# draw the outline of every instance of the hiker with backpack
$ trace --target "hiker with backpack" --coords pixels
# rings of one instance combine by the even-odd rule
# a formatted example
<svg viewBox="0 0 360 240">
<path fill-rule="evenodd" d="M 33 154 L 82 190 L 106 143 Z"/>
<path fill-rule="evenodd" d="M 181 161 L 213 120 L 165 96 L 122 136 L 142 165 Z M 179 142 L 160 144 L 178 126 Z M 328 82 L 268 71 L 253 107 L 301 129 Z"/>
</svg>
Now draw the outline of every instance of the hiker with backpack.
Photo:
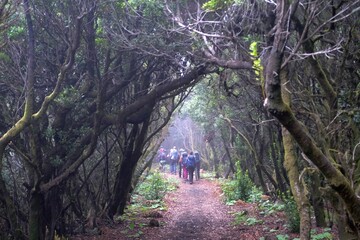
<svg viewBox="0 0 360 240">
<path fill-rule="evenodd" d="M 182 176 L 185 180 L 186 182 L 188 178 L 188 172 L 186 166 L 188 155 L 186 151 L 184 151 L 181 155 L 180 161 L 183 174 L 182 175 Z"/>
<path fill-rule="evenodd" d="M 179 158 L 179 154 L 176 148 L 176 146 L 174 146 L 170 151 L 170 173 L 172 174 L 176 174 L 176 165 L 178 164 Z"/>
<path fill-rule="evenodd" d="M 195 161 L 195 179 L 198 180 L 200 179 L 200 155 L 198 151 L 194 151 Z"/>
<path fill-rule="evenodd" d="M 186 163 L 186 168 L 188 172 L 189 176 L 189 183 L 192 184 L 193 184 L 193 179 L 195 167 L 195 157 L 192 151 L 189 153 L 189 157 L 188 155 Z"/>
</svg>

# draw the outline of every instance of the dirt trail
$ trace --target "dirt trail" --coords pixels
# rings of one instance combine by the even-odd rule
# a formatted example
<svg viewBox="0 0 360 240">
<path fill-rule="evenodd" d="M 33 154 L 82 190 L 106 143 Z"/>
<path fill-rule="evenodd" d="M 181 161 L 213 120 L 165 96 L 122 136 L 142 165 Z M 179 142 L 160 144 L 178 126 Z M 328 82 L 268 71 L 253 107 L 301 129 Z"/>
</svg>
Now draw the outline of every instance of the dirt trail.
<svg viewBox="0 0 360 240">
<path fill-rule="evenodd" d="M 183 182 L 179 185 L 179 189 L 174 193 L 168 196 L 169 211 L 165 214 L 164 219 L 159 221 L 165 221 L 164 226 L 149 232 L 144 236 L 144 239 L 153 239 L 155 236 L 158 239 L 172 239 L 176 240 L 191 239 L 239 239 L 238 236 L 233 236 L 231 223 L 232 219 L 228 211 L 229 211 L 228 207 L 221 203 L 220 194 L 220 188 L 207 180 L 200 180 L 191 185 Z"/>
<path fill-rule="evenodd" d="M 236 239 L 257 240 L 263 237 L 268 240 L 277 239 L 275 235 L 282 234 L 289 234 L 285 227 L 285 218 L 283 213 L 275 213 L 271 215 L 260 215 L 258 210 L 256 204 L 246 203 L 240 200 L 234 206 L 226 206 L 221 199 L 221 188 L 213 181 L 202 179 L 200 181 L 196 181 L 191 185 L 182 180 L 177 190 L 166 195 L 164 200 L 167 205 L 167 211 L 156 211 L 160 217 L 152 219 L 142 215 L 137 216 L 136 220 L 137 226 L 142 222 L 142 227 L 136 227 L 130 231 L 129 223 L 122 223 L 110 226 L 106 225 L 99 226 L 101 230 L 101 235 L 90 236 L 82 235 L 69 239 L 80 240 L 128 240 L 132 239 L 151 240 L 231 240 Z M 262 220 L 261 223 L 253 225 L 244 224 L 244 223 L 234 225 L 234 215 L 230 212 L 242 212 L 246 213 L 246 217 L 250 217 Z M 150 227 L 148 225 L 151 220 L 161 223 L 159 227 Z M 166 174 L 167 177 L 177 178 L 177 176 Z M 296 236 L 291 234 L 291 240 Z M 136 234 L 136 232 L 141 232 L 141 234 Z"/>
</svg>

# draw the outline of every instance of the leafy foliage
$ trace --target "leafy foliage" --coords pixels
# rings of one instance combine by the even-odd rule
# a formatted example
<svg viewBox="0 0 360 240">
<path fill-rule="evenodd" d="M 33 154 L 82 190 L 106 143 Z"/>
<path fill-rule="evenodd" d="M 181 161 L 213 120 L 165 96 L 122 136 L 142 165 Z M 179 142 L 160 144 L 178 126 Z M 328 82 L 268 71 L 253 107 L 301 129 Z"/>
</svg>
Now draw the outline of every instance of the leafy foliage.
<svg viewBox="0 0 360 240">
<path fill-rule="evenodd" d="M 263 222 L 263 221 L 252 217 L 248 218 L 247 218 L 245 222 L 246 222 L 246 225 L 253 226 L 251 225 L 262 224 Z"/>
<path fill-rule="evenodd" d="M 324 228 L 324 232 L 316 234 L 315 235 L 316 231 L 317 230 L 313 229 L 311 231 L 311 240 L 332 240 L 333 238 L 332 234 L 329 232 L 327 231 L 331 229 L 326 228 L 325 230 Z M 279 240 L 288 240 L 290 239 L 288 235 L 283 235 L 281 234 L 276 236 L 276 238 Z M 292 240 L 300 240 L 300 238 L 295 238 Z"/>
<path fill-rule="evenodd" d="M 285 205 L 280 203 L 274 203 L 268 200 L 264 201 L 259 204 L 259 209 L 262 210 L 261 214 L 268 215 L 270 215 L 276 212 L 283 211 L 284 211 L 285 207 Z"/>
<path fill-rule="evenodd" d="M 300 232 L 300 216 L 297 208 L 296 203 L 293 198 L 289 198 L 287 199 L 286 199 L 284 211 L 285 211 L 287 218 L 289 227 L 291 231 L 296 233 Z"/>
<path fill-rule="evenodd" d="M 262 191 L 258 188 L 259 187 L 253 186 L 251 193 L 249 197 L 248 201 L 253 203 L 257 202 L 261 202 L 261 196 L 263 195 Z"/>
<path fill-rule="evenodd" d="M 205 3 L 204 3 L 202 7 L 206 10 L 213 11 L 217 10 L 224 9 L 227 7 L 228 7 L 233 4 L 240 4 L 244 2 L 243 0 L 210 0 Z"/>
<path fill-rule="evenodd" d="M 154 172 L 147 177 L 145 181 L 138 186 L 136 192 L 141 195 L 145 197 L 148 200 L 157 200 L 162 199 L 168 190 L 170 185 L 161 175 L 159 172 Z"/>
<path fill-rule="evenodd" d="M 254 225 L 263 223 L 263 221 L 255 218 L 253 217 L 248 217 L 246 211 L 242 211 L 238 212 L 235 212 L 234 215 L 234 223 L 232 224 L 237 225 L 244 224 L 249 226 L 253 226 Z"/>
<path fill-rule="evenodd" d="M 332 240 L 333 238 L 332 234 L 328 231 L 332 230 L 329 228 L 325 228 L 323 232 L 319 233 L 316 234 L 316 230 L 314 229 L 311 230 L 311 236 L 312 234 L 311 239 L 314 240 Z"/>
<path fill-rule="evenodd" d="M 226 201 L 227 202 L 235 201 L 239 199 L 241 199 L 245 201 L 249 201 L 252 194 L 253 189 L 254 185 L 249 177 L 247 172 L 243 172 L 240 167 L 240 163 L 238 162 L 236 163 L 237 169 L 237 171 L 235 175 L 235 179 L 230 181 L 227 181 L 222 184 L 222 190 L 223 190 Z"/>
<path fill-rule="evenodd" d="M 257 41 L 253 41 L 250 45 L 250 55 L 252 56 L 253 60 L 253 66 L 255 70 L 256 80 L 261 82 L 261 85 L 263 89 L 264 87 L 264 78 L 262 74 L 263 72 L 263 64 L 261 64 L 261 60 L 258 51 L 258 43 Z"/>
<path fill-rule="evenodd" d="M 222 0 L 211 0 L 204 3 L 202 7 L 207 10 L 212 11 L 213 11 L 225 8 L 226 7 L 232 3 L 234 1 Z"/>
<path fill-rule="evenodd" d="M 161 211 L 166 210 L 165 203 L 163 202 L 163 198 L 166 192 L 175 190 L 178 186 L 179 182 L 177 179 L 165 178 L 157 171 L 150 174 L 142 183 L 137 186 L 131 198 L 132 198 L 131 204 L 127 207 L 124 214 L 122 215 L 115 216 L 115 221 L 120 222 L 126 223 L 127 229 L 122 231 L 122 234 L 126 235 L 129 238 L 139 238 L 144 234 L 142 229 L 146 224 L 138 220 L 138 216 L 151 215 L 155 213 L 160 210 Z"/>
</svg>

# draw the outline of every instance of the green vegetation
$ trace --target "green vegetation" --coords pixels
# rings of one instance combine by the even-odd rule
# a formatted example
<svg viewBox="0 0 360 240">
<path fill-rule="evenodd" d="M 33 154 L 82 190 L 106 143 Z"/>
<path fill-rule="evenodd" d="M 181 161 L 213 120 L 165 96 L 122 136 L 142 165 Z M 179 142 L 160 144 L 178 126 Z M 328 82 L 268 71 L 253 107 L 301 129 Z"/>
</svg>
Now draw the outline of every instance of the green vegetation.
<svg viewBox="0 0 360 240">
<path fill-rule="evenodd" d="M 115 221 L 126 223 L 127 229 L 123 230 L 121 233 L 125 235 L 129 238 L 140 238 L 143 234 L 142 228 L 148 225 L 137 218 L 140 216 L 152 216 L 160 211 L 164 211 L 167 210 L 163 198 L 167 192 L 176 190 L 178 186 L 179 182 L 177 179 L 168 178 L 164 178 L 158 171 L 154 171 L 149 174 L 139 186 L 137 186 L 134 192 L 131 197 L 131 204 L 129 204 L 124 214 L 115 218 Z"/>
<path fill-rule="evenodd" d="M 332 234 L 328 231 L 332 230 L 330 228 L 327 228 L 323 229 L 323 232 L 319 233 L 314 229 L 311 230 L 311 236 L 312 234 L 311 239 L 314 240 L 332 240 L 333 238 Z"/>
<path fill-rule="evenodd" d="M 263 220 L 259 220 L 259 219 L 253 217 L 247 216 L 248 212 L 246 211 L 242 211 L 234 213 L 234 220 L 233 224 L 236 225 L 244 224 L 250 226 L 258 224 L 262 224 L 263 222 Z"/>
<path fill-rule="evenodd" d="M 333 238 L 332 234 L 329 231 L 332 229 L 326 228 L 322 230 L 324 231 L 320 233 L 316 233 L 316 230 L 314 229 L 311 230 L 311 240 L 332 240 Z M 290 237 L 288 235 L 284 235 L 280 234 L 275 237 L 279 240 L 290 240 Z M 291 240 L 300 240 L 300 238 L 295 238 Z"/>
<path fill-rule="evenodd" d="M 176 188 L 176 183 L 174 182 L 170 182 L 170 181 L 163 178 L 159 172 L 153 172 L 147 177 L 145 181 L 140 184 L 136 189 L 135 193 L 138 195 L 143 196 L 148 200 L 160 200 L 163 198 L 167 191 L 175 190 Z"/>
<path fill-rule="evenodd" d="M 251 198 L 251 196 L 254 189 L 256 192 L 255 194 L 259 194 L 255 189 L 253 184 L 247 172 L 243 172 L 240 167 L 240 163 L 238 162 L 236 163 L 237 169 L 237 173 L 236 171 L 234 180 L 226 181 L 225 181 L 221 184 L 222 188 L 225 198 L 226 203 L 231 205 L 235 201 L 240 199 L 245 201 L 249 201 Z"/>
<path fill-rule="evenodd" d="M 259 203 L 259 209 L 261 210 L 260 214 L 265 215 L 270 215 L 276 212 L 283 211 L 284 211 L 285 207 L 285 205 L 281 203 L 277 202 L 275 202 L 275 203 L 268 200 L 267 200 Z"/>
<path fill-rule="evenodd" d="M 144 214 L 150 211 L 159 210 L 161 211 L 166 209 L 165 203 L 163 202 L 163 198 L 168 191 L 174 191 L 177 187 L 180 182 L 176 179 L 167 179 L 163 178 L 161 174 L 157 171 L 151 173 L 135 190 L 131 197 L 131 203 L 126 210 L 124 215 L 118 216 L 116 220 L 119 221 L 128 221 L 135 220 L 132 218 L 140 213 Z"/>
<path fill-rule="evenodd" d="M 293 232 L 297 233 L 300 232 L 300 218 L 298 210 L 295 202 L 294 199 L 290 198 L 289 198 L 285 200 L 285 206 L 284 210 L 286 214 L 289 226 L 289 229 Z"/>
</svg>

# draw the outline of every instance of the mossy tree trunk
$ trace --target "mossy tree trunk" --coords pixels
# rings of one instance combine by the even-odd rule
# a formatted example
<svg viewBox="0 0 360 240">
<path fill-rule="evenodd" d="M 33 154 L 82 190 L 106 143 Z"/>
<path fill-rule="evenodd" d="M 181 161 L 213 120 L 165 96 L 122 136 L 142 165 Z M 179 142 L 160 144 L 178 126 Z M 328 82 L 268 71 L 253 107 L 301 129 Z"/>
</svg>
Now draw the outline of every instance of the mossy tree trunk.
<svg viewBox="0 0 360 240">
<path fill-rule="evenodd" d="M 322 198 L 320 189 L 321 187 L 321 181 L 320 174 L 317 172 L 314 173 L 312 173 L 310 177 L 311 181 L 310 185 L 311 189 L 311 200 L 314 212 L 315 219 L 317 228 L 318 227 L 326 227 L 325 213 L 324 208 L 324 203 L 323 198 Z"/>
<path fill-rule="evenodd" d="M 287 175 L 289 179 L 291 191 L 297 206 L 298 211 L 300 216 L 300 239 L 305 240 L 309 240 L 310 238 L 311 223 L 310 212 L 310 203 L 308 197 L 308 193 L 307 188 L 303 179 L 304 176 L 300 177 L 299 166 L 297 161 L 298 157 L 296 153 L 296 143 L 291 135 L 285 127 L 282 127 L 282 135 L 284 150 L 284 166 L 287 172 Z M 291 107 L 291 97 L 289 93 L 290 91 L 286 83 L 288 82 L 288 73 L 283 69 L 280 73 L 280 79 L 282 86 L 286 90 L 282 90 L 282 96 L 284 103 Z"/>
<path fill-rule="evenodd" d="M 310 239 L 311 222 L 310 215 L 310 205 L 306 188 L 301 181 L 299 171 L 296 154 L 296 144 L 291 135 L 284 127 L 283 130 L 283 141 L 285 153 L 284 158 L 284 166 L 287 172 L 288 178 L 289 178 L 291 191 L 297 206 L 300 216 L 300 237 L 302 240 L 306 240 Z"/>
</svg>

